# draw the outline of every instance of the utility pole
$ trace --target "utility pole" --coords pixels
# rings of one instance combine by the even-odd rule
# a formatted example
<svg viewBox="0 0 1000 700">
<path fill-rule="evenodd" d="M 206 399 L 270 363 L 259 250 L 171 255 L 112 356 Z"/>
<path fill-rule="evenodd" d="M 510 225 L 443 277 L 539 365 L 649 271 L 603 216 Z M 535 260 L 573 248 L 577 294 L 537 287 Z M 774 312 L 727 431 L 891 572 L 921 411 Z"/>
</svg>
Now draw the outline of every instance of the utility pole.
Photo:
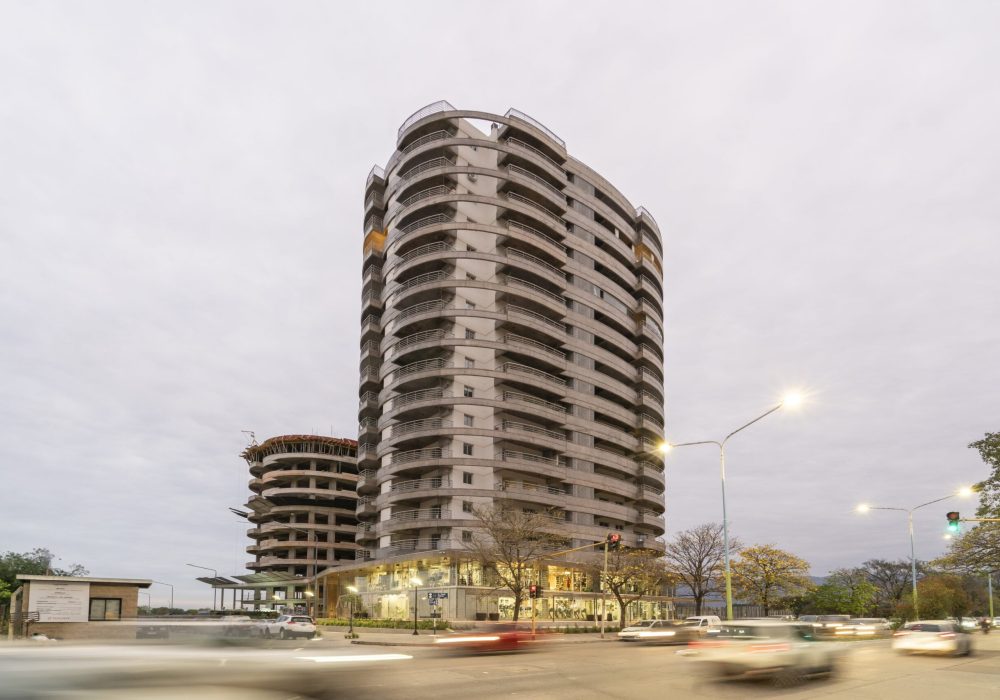
<svg viewBox="0 0 1000 700">
<path fill-rule="evenodd" d="M 601 639 L 605 639 L 605 627 L 607 615 L 606 610 L 606 585 L 608 574 L 608 560 L 609 542 L 607 537 L 604 542 L 604 563 L 600 586 L 601 592 L 601 605 L 602 609 L 601 620 Z"/>
</svg>

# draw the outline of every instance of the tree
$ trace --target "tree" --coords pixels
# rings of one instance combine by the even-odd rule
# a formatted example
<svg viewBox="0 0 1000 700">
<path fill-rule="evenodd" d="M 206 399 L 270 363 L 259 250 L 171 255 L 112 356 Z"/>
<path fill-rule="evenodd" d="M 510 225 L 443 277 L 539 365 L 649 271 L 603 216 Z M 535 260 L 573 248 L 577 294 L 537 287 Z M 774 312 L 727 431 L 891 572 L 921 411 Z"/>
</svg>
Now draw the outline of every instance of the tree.
<svg viewBox="0 0 1000 700">
<path fill-rule="evenodd" d="M 8 551 L 0 556 L 0 604 L 6 604 L 12 592 L 21 585 L 16 577 L 18 574 L 35 575 L 83 576 L 89 572 L 80 564 L 73 564 L 67 569 L 54 568 L 50 565 L 57 558 L 46 548 L 37 548 L 29 552 L 21 553 Z"/>
<path fill-rule="evenodd" d="M 977 511 L 977 517 L 1000 517 L 1000 432 L 986 433 L 983 439 L 971 443 L 967 446 L 978 451 L 982 459 L 991 468 L 991 474 L 983 481 L 978 483 L 975 488 L 980 493 L 980 502 Z"/>
<path fill-rule="evenodd" d="M 851 586 L 833 581 L 828 581 L 812 590 L 807 597 L 808 602 L 805 608 L 809 612 L 823 614 L 850 614 L 854 616 L 865 616 L 872 608 L 876 587 L 865 579 Z"/>
<path fill-rule="evenodd" d="M 948 571 L 967 573 L 976 573 L 1000 570 L 1000 523 L 984 523 L 973 528 L 952 541 L 947 554 L 937 560 L 932 564 Z"/>
<path fill-rule="evenodd" d="M 658 551 L 647 549 L 622 549 L 609 552 L 606 584 L 606 589 L 612 593 L 618 603 L 620 611 L 620 621 L 623 627 L 626 621 L 626 611 L 628 605 L 641 599 L 645 596 L 657 594 L 668 581 L 672 578 L 668 572 L 662 554 Z M 595 576 L 601 576 L 603 572 L 603 555 L 599 561 L 595 561 Z"/>
<path fill-rule="evenodd" d="M 668 543 L 665 552 L 666 568 L 676 579 L 690 590 L 695 603 L 695 615 L 701 615 L 704 597 L 721 589 L 723 563 L 725 552 L 722 524 L 709 523 L 678 533 L 673 541 Z M 738 540 L 734 539 L 730 541 L 730 552 L 738 552 L 741 546 Z"/>
<path fill-rule="evenodd" d="M 950 617 L 961 617 L 967 614 L 971 608 L 971 601 L 960 576 L 949 574 L 933 574 L 919 580 L 917 586 L 920 615 L 921 619 L 938 619 Z M 907 594 L 896 608 L 896 615 L 908 619 L 916 619 L 911 594 Z"/>
<path fill-rule="evenodd" d="M 887 617 L 892 615 L 897 605 L 911 585 L 911 564 L 904 560 L 892 561 L 877 559 L 872 559 L 864 562 L 859 569 L 864 572 L 868 581 L 876 587 L 873 603 L 876 612 Z M 921 562 L 917 562 L 918 573 L 923 573 L 924 566 Z"/>
<path fill-rule="evenodd" d="M 765 615 L 769 614 L 771 605 L 781 597 L 793 595 L 809 587 L 811 583 L 808 577 L 809 564 L 801 558 L 769 545 L 758 545 L 741 550 L 738 561 L 731 563 L 733 585 L 739 596 L 749 601 L 763 606 Z"/>
<path fill-rule="evenodd" d="M 474 509 L 473 513 L 478 523 L 477 529 L 467 547 L 485 568 L 492 567 L 500 584 L 510 590 L 514 598 L 513 620 L 518 620 L 522 602 L 533 579 L 536 564 L 545 554 L 565 544 L 565 539 L 550 532 L 558 526 L 549 515 L 532 512 L 526 512 L 502 505 L 496 505 L 491 507 Z"/>
</svg>

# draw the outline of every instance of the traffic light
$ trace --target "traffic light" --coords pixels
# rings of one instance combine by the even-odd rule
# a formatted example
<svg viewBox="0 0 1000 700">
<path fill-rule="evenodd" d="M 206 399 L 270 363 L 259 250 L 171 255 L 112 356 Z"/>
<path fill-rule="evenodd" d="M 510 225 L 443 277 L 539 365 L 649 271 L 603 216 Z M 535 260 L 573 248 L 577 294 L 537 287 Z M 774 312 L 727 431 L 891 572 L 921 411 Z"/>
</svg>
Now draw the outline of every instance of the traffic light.
<svg viewBox="0 0 1000 700">
<path fill-rule="evenodd" d="M 531 584 L 528 590 L 530 599 L 535 599 L 539 597 L 539 587 L 535 584 Z"/>
<path fill-rule="evenodd" d="M 607 537 L 607 542 L 609 550 L 618 550 L 621 544 L 622 539 L 621 534 L 617 533 L 609 533 Z"/>
<path fill-rule="evenodd" d="M 960 514 L 956 511 L 946 513 L 946 515 L 948 522 L 948 529 L 950 533 L 956 535 L 960 534 Z"/>
</svg>

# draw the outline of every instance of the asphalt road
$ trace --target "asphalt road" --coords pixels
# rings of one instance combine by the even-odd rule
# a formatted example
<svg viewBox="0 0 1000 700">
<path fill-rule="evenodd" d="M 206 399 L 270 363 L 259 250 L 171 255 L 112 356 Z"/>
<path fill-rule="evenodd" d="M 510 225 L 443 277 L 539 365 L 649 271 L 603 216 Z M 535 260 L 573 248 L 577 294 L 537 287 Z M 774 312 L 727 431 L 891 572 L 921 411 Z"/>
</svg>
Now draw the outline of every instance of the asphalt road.
<svg viewBox="0 0 1000 700">
<path fill-rule="evenodd" d="M 1000 633 L 974 636 L 975 654 L 968 658 L 901 656 L 891 652 L 888 640 L 850 643 L 850 656 L 833 678 L 808 680 L 795 687 L 780 690 L 768 682 L 718 682 L 704 676 L 695 660 L 678 654 L 674 647 L 646 647 L 617 642 L 552 644 L 534 653 L 463 657 L 440 657 L 431 650 L 406 650 L 414 659 L 393 664 L 391 673 L 373 673 L 367 678 L 352 676 L 347 697 L 365 700 L 380 698 L 406 700 L 458 700 L 519 697 L 536 699 L 733 698 L 769 697 L 794 698 L 812 697 L 891 700 L 896 699 L 1000 700 Z"/>
<path fill-rule="evenodd" d="M 798 698 L 811 697 L 892 700 L 899 699 L 1000 700 L 1000 633 L 974 636 L 975 654 L 970 658 L 904 657 L 892 653 L 887 640 L 845 643 L 851 654 L 833 678 L 808 680 L 792 688 L 777 688 L 769 682 L 719 682 L 703 675 L 696 660 L 678 653 L 676 647 L 650 647 L 612 641 L 559 641 L 539 645 L 535 652 L 457 657 L 429 647 L 353 645 L 336 636 L 317 642 L 289 641 L 242 647 L 163 646 L 151 645 L 83 647 L 61 644 L 41 648 L 0 646 L 0 698 L 154 698 L 158 700 L 232 699 L 289 700 L 296 698 L 371 700 L 483 700 L 494 698 L 568 699 L 663 698 Z M 89 693 L 65 695 L 66 688 L 87 688 Z"/>
</svg>

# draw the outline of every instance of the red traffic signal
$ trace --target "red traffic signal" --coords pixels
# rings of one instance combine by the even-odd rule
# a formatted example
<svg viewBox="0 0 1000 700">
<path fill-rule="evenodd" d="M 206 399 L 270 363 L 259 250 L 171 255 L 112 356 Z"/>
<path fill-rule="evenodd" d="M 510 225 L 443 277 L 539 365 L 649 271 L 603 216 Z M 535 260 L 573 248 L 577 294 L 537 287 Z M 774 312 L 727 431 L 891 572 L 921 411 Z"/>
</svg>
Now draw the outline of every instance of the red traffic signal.
<svg viewBox="0 0 1000 700">
<path fill-rule="evenodd" d="M 621 534 L 617 533 L 609 533 L 607 537 L 607 542 L 609 549 L 616 550 L 620 547 L 622 538 Z"/>
<path fill-rule="evenodd" d="M 539 589 L 537 585 L 533 584 L 528 587 L 529 598 L 533 599 L 537 598 L 539 593 Z"/>
</svg>

